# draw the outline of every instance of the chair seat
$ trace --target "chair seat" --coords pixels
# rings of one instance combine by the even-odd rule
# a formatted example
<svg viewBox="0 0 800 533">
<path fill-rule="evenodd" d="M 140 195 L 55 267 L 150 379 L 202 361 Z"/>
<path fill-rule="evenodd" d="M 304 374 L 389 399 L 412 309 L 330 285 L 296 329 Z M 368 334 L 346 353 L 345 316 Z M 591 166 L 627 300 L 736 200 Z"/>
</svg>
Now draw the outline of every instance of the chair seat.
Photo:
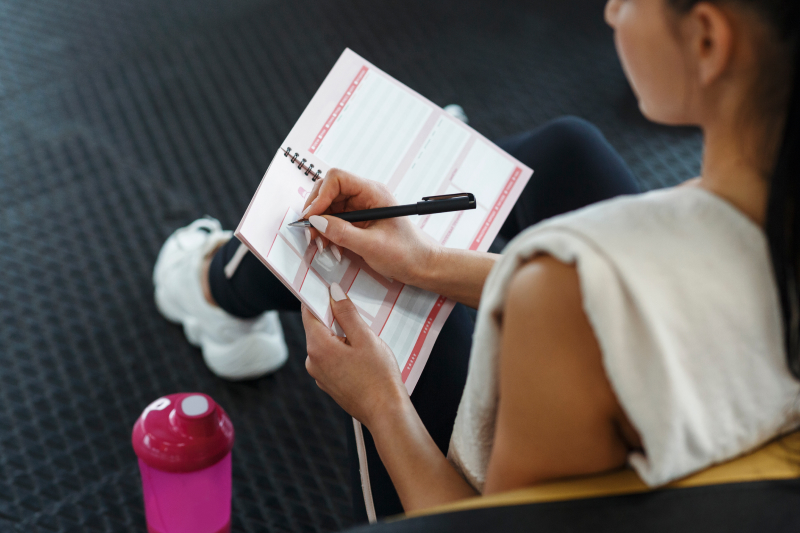
<svg viewBox="0 0 800 533">
<path fill-rule="evenodd" d="M 470 509 L 573 500 L 649 492 L 654 490 L 644 484 L 633 470 L 625 469 L 616 472 L 548 483 L 498 494 L 468 499 L 406 514 L 407 517 L 422 516 Z M 714 466 L 655 490 L 668 490 L 736 483 L 800 478 L 800 430 L 782 437 L 748 454 Z"/>
<path fill-rule="evenodd" d="M 759 531 L 796 533 L 800 528 L 800 431 L 786 436 L 742 457 L 720 464 L 657 489 L 648 488 L 631 469 L 605 474 L 549 483 L 510 492 L 465 500 L 412 513 L 385 522 L 353 529 L 351 533 L 473 533 L 499 530 L 503 533 L 585 531 L 596 533 L 748 533 Z"/>
</svg>

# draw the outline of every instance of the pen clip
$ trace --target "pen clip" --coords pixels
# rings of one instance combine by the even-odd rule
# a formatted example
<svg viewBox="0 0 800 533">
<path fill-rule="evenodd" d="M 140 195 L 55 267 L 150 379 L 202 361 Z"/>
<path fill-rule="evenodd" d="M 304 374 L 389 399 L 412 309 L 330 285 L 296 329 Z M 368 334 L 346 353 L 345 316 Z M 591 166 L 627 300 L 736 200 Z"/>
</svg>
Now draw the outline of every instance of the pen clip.
<svg viewBox="0 0 800 533">
<path fill-rule="evenodd" d="M 475 202 L 474 194 L 470 193 L 456 193 L 452 194 L 435 196 L 422 197 L 422 201 L 434 201 L 451 199 L 460 198 L 467 198 L 471 204 Z"/>
</svg>

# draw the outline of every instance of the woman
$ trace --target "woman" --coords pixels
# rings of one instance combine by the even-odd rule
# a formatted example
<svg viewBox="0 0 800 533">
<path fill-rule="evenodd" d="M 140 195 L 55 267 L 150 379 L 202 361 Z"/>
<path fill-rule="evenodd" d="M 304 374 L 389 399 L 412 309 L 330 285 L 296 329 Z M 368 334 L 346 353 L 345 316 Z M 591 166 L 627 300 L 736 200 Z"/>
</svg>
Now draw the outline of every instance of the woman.
<svg viewBox="0 0 800 533">
<path fill-rule="evenodd" d="M 630 462 L 647 484 L 658 485 L 742 453 L 789 429 L 796 411 L 800 323 L 796 210 L 800 169 L 797 162 L 797 90 L 792 83 L 797 57 L 798 4 L 792 1 L 609 0 L 605 11 L 625 70 L 647 118 L 661 123 L 699 125 L 705 136 L 702 176 L 678 188 L 614 200 L 538 225 L 516 238 L 502 256 L 451 250 L 429 243 L 407 219 L 392 219 L 355 226 L 323 213 L 393 204 L 394 200 L 380 185 L 333 170 L 309 198 L 307 216 L 326 241 L 353 250 L 384 275 L 480 308 L 468 378 L 451 441 L 450 462 L 436 445 L 405 392 L 394 357 L 386 345 L 368 329 L 340 287 L 331 286 L 332 309 L 347 338 L 339 338 L 303 308 L 308 350 L 307 369 L 322 389 L 368 428 L 406 512 L 475 495 L 495 493 L 564 477 L 609 471 Z"/>
<path fill-rule="evenodd" d="M 611 200 L 537 224 L 545 218 L 636 190 L 628 170 L 595 128 L 575 119 L 561 120 L 500 145 L 537 171 L 500 234 L 509 238 L 530 225 L 500 256 L 432 246 L 405 218 L 351 225 L 324 213 L 394 204 L 394 199 L 380 185 L 331 170 L 307 203 L 314 238 L 353 250 L 382 274 L 447 296 L 479 310 L 473 345 L 472 324 L 463 306 L 457 306 L 444 326 L 413 395 L 408 398 L 391 351 L 366 327 L 339 286 L 331 287 L 332 309 L 347 338 L 339 338 L 303 309 L 308 348 L 307 369 L 323 390 L 365 425 L 372 487 L 379 516 L 530 485 L 557 478 L 603 472 L 629 464 L 653 487 L 742 453 L 793 427 L 800 374 L 797 204 L 798 87 L 793 81 L 800 7 L 792 0 L 610 0 L 605 11 L 625 70 L 646 117 L 661 123 L 699 125 L 706 137 L 702 176 L 677 188 Z M 189 338 L 201 345 L 210 367 L 225 377 L 247 377 L 280 366 L 286 353 L 269 310 L 293 308 L 297 301 L 249 254 L 226 273 L 239 244 L 214 221 L 198 221 L 167 240 L 155 268 L 156 300 L 166 317 L 184 323 Z"/>
</svg>

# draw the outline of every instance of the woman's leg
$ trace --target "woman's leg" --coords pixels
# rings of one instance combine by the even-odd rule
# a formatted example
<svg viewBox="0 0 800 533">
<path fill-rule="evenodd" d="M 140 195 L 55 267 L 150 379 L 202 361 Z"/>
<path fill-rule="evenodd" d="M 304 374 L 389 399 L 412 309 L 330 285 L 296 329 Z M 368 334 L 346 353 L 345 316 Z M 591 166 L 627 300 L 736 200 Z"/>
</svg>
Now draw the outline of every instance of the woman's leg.
<svg viewBox="0 0 800 533">
<path fill-rule="evenodd" d="M 637 183 L 624 162 L 595 126 L 581 119 L 567 117 L 552 121 L 537 129 L 499 142 L 502 148 L 533 169 L 534 173 L 501 231 L 501 238 L 509 240 L 526 228 L 542 220 L 620 195 L 640 192 Z M 457 305 L 442 329 L 411 399 L 423 423 L 443 453 L 447 453 L 450 437 L 466 379 L 471 345 L 473 325 L 465 306 Z M 403 513 L 399 499 L 375 448 L 372 438 L 365 427 L 364 433 L 373 498 L 378 518 Z M 355 440 L 352 434 L 349 438 L 349 450 L 353 488 L 354 515 L 358 521 L 366 521 L 366 512 L 361 489 Z"/>
<path fill-rule="evenodd" d="M 216 252 L 209 267 L 208 281 L 212 296 L 216 304 L 231 315 L 241 318 L 253 318 L 269 310 L 286 311 L 300 311 L 300 303 L 298 299 L 252 253 L 246 253 L 229 279 L 225 273 L 225 267 L 234 257 L 241 244 L 237 237 L 233 237 Z"/>
<path fill-rule="evenodd" d="M 584 207 L 588 205 L 622 195 L 640 193 L 638 183 L 624 161 L 604 137 L 598 128 L 585 120 L 574 117 L 564 117 L 552 121 L 537 129 L 499 141 L 498 145 L 535 171 L 500 232 L 501 237 L 509 240 L 528 227 L 546 219 Z"/>
</svg>

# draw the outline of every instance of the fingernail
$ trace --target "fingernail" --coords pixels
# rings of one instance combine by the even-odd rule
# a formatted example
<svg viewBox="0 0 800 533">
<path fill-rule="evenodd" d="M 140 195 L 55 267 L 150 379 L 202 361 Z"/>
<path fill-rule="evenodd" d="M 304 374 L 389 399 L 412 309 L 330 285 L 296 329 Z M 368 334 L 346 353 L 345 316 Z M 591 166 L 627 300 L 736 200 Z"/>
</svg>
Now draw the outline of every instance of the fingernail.
<svg viewBox="0 0 800 533">
<path fill-rule="evenodd" d="M 313 201 L 311 205 L 310 203 L 309 206 L 302 212 L 301 217 L 304 218 L 311 209 L 312 205 L 313 205 Z"/>
<path fill-rule="evenodd" d="M 330 247 L 331 251 L 338 262 L 341 263 L 342 257 L 341 252 L 338 247 L 335 244 L 331 243 Z"/>
<path fill-rule="evenodd" d="M 315 215 L 316 216 L 311 216 L 308 220 L 315 228 L 319 231 L 324 234 L 326 230 L 328 225 L 328 221 L 324 217 Z"/>
<path fill-rule="evenodd" d="M 320 238 L 322 237 L 316 237 L 315 241 L 318 249 L 319 253 L 323 253 L 324 248 L 322 239 Z"/>
<path fill-rule="evenodd" d="M 311 233 L 309 228 L 307 226 L 305 229 L 304 227 L 304 231 L 307 242 L 307 246 L 310 245 L 311 239 Z"/>
<path fill-rule="evenodd" d="M 334 301 L 338 302 L 346 299 L 346 296 L 339 284 L 334 282 L 330 287 L 330 294 Z"/>
</svg>

